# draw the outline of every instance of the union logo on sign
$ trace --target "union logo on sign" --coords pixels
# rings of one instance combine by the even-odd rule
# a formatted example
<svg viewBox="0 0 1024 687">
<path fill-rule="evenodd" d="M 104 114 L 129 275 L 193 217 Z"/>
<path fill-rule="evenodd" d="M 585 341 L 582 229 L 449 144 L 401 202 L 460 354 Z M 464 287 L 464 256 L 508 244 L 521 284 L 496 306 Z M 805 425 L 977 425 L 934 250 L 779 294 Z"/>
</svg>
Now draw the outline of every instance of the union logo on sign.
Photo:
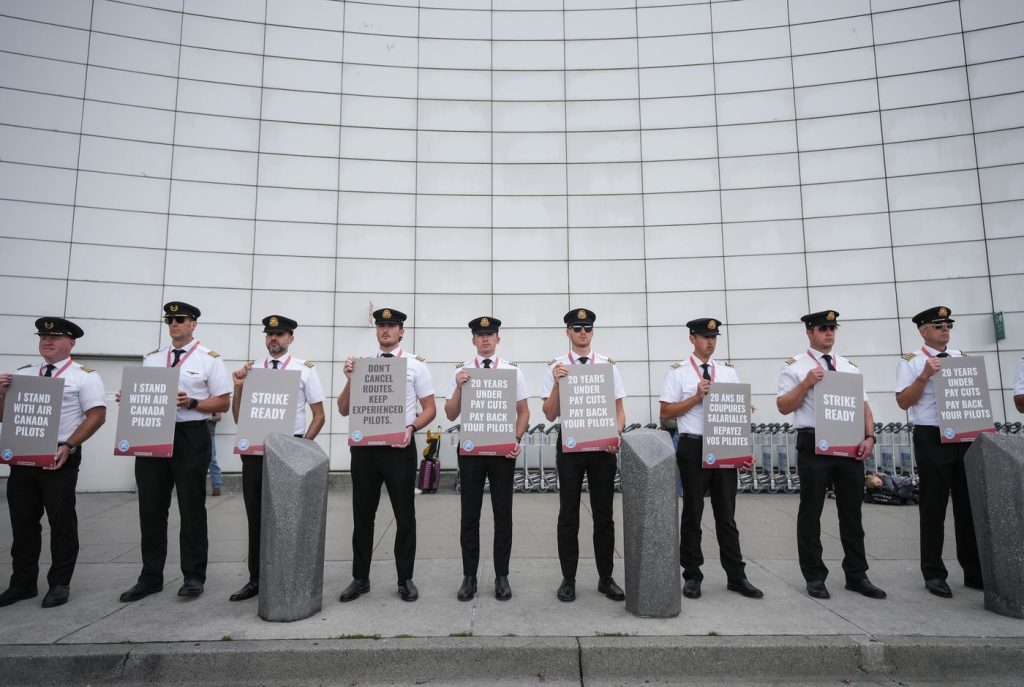
<svg viewBox="0 0 1024 687">
<path fill-rule="evenodd" d="M 709 453 L 705 458 L 705 462 L 709 465 L 713 465 L 716 461 L 716 457 L 713 453 Z"/>
<path fill-rule="evenodd" d="M 238 443 L 239 449 L 243 450 L 247 450 L 248 449 L 250 444 L 248 440 L 244 439 L 240 439 Z"/>
<path fill-rule="evenodd" d="M 126 451 L 130 448 L 130 444 L 128 440 L 123 439 L 118 442 L 118 449 L 121 451 Z"/>
<path fill-rule="evenodd" d="M 819 449 L 823 451 L 827 450 L 829 448 L 829 444 L 827 440 L 823 439 L 819 440 L 818 445 Z"/>
<path fill-rule="evenodd" d="M 569 437 L 565 442 L 567 447 L 571 449 L 575 447 L 577 442 L 575 438 L 571 437 Z"/>
<path fill-rule="evenodd" d="M 474 448 L 474 444 L 472 440 L 467 440 L 463 443 L 463 447 L 465 451 L 470 451 Z"/>
<path fill-rule="evenodd" d="M 361 431 L 357 430 L 355 431 L 354 431 L 352 435 L 352 439 L 357 442 L 361 441 L 363 437 L 363 435 Z"/>
<path fill-rule="evenodd" d="M 952 439 L 955 435 L 955 431 L 952 427 L 948 427 L 943 432 L 944 436 L 948 439 Z"/>
<path fill-rule="evenodd" d="M 1 455 L 3 460 L 8 461 L 12 459 L 14 454 L 12 450 L 8 448 L 3 450 Z"/>
</svg>

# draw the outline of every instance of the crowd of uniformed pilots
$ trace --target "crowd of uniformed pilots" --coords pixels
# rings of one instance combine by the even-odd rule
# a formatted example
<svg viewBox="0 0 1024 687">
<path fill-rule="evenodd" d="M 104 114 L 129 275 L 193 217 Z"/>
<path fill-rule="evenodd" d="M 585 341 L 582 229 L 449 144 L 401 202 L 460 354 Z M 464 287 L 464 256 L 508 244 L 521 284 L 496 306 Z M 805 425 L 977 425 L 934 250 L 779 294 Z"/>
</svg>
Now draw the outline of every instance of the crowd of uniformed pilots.
<svg viewBox="0 0 1024 687">
<path fill-rule="evenodd" d="M 208 554 L 205 479 L 211 456 L 211 437 L 206 424 L 212 414 L 232 410 L 237 422 L 246 375 L 253 368 L 299 370 L 301 377 L 294 436 L 314 439 L 325 423 L 324 391 L 313 363 L 293 357 L 290 350 L 298 322 L 280 314 L 263 318 L 267 355 L 229 374 L 218 354 L 195 339 L 200 309 L 174 300 L 163 306 L 170 344 L 144 356 L 143 366 L 181 368 L 172 458 L 135 457 L 143 567 L 135 585 L 121 594 L 121 602 L 132 602 L 163 590 L 171 493 L 177 491 L 183 597 L 196 597 L 204 592 Z M 84 332 L 77 324 L 55 316 L 36 320 L 41 360 L 19 367 L 13 374 L 64 378 L 57 450 L 49 467 L 11 466 L 7 494 L 13 534 L 11 584 L 0 595 L 0 607 L 37 596 L 43 513 L 50 524 L 51 561 L 42 607 L 66 604 L 79 548 L 74 495 L 84 444 L 106 420 L 105 390 L 97 372 L 72 360 L 71 351 Z M 835 490 L 846 588 L 870 598 L 884 598 L 887 594 L 868 580 L 861 512 L 866 461 L 876 441 L 868 398 L 864 398 L 864 437 L 854 457 L 815 455 L 814 393 L 826 370 L 860 374 L 854 363 L 834 352 L 839 312 L 827 310 L 803 316 L 808 349 L 785 361 L 778 378 L 778 412 L 795 416 L 800 487 L 797 527 L 799 562 L 809 596 L 828 599 L 819 524 L 827 489 Z M 956 549 L 965 587 L 980 589 L 983 583 L 964 468 L 967 443 L 942 444 L 931 380 L 943 357 L 964 355 L 948 345 L 953 324 L 949 307 L 935 306 L 913 316 L 924 345 L 899 360 L 896 376 L 896 404 L 909 412 L 920 484 L 920 559 L 926 590 L 943 598 L 952 596 L 942 558 L 945 512 L 952 497 Z M 715 381 L 740 382 L 734 367 L 713 357 L 723 322 L 707 317 L 687 321 L 693 353 L 667 370 L 659 400 L 661 421 L 675 421 L 678 443 L 676 458 L 684 489 L 679 548 L 685 597 L 701 597 L 701 521 L 705 496 L 710 495 L 721 561 L 729 589 L 752 599 L 764 596 L 746 577 L 735 518 L 737 469 L 702 468 L 703 399 Z M 347 603 L 368 592 L 374 525 L 382 485 L 386 487 L 396 520 L 395 557 L 399 596 L 413 602 L 420 596 L 413 579 L 416 549 L 415 486 L 417 458 L 413 436 L 436 419 L 435 391 L 425 360 L 401 348 L 406 315 L 390 307 L 373 312 L 378 348 L 368 356 L 407 358 L 406 429 L 400 445 L 351 447 L 353 579 L 339 598 Z M 459 456 L 463 579 L 455 595 L 461 602 L 475 598 L 480 556 L 480 519 L 485 481 L 489 481 L 494 523 L 494 596 L 501 601 L 512 598 L 508 569 L 512 546 L 512 496 L 515 465 L 529 421 L 527 384 L 517 365 L 498 355 L 500 319 L 483 315 L 469 322 L 475 355 L 453 369 L 443 410 L 450 421 L 460 417 L 461 391 L 472 367 L 516 370 L 516 446 L 505 456 Z M 563 453 L 559 439 L 556 456 L 560 500 L 556 531 L 562 580 L 555 594 L 561 602 L 575 601 L 579 549 L 578 537 L 582 483 L 588 479 L 599 593 L 619 602 L 626 596 L 613 577 L 613 485 L 617 467 L 616 450 Z M 625 389 L 613 360 L 592 350 L 596 313 L 577 307 L 563 316 L 570 351 L 548 363 L 541 393 L 543 415 L 552 423 L 559 418 L 559 380 L 574 365 L 612 363 L 617 430 L 623 431 Z M 242 456 L 243 495 L 248 524 L 248 582 L 229 598 L 238 602 L 258 595 L 263 456 Z M 347 383 L 336 400 L 340 414 L 348 416 L 353 356 L 342 366 Z M 1017 367 L 1013 398 L 1018 411 L 1024 412 L 1024 359 Z M 12 373 L 0 374 L 0 421 Z"/>
</svg>

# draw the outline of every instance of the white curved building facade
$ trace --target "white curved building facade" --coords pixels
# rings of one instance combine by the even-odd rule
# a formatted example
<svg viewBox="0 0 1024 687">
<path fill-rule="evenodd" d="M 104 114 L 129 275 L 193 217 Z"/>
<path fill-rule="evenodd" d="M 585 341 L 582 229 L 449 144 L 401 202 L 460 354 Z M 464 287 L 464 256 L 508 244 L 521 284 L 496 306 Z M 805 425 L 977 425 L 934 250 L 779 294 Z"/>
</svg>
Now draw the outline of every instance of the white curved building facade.
<svg viewBox="0 0 1024 687">
<path fill-rule="evenodd" d="M 160 307 L 165 300 L 183 299 L 203 309 L 199 335 L 234 367 L 263 351 L 258 319 L 274 311 L 299 320 L 294 353 L 316 361 L 329 394 L 341 390 L 339 360 L 374 348 L 369 309 L 389 305 L 410 313 L 406 347 L 429 359 L 438 393 L 444 393 L 453 363 L 470 355 L 468 319 L 490 313 L 505 321 L 499 353 L 520 362 L 536 396 L 545 362 L 567 348 L 560 318 L 570 307 L 589 307 L 599 314 L 595 348 L 618 359 L 626 386 L 628 422 L 654 420 L 663 370 L 689 352 L 683 321 L 700 316 L 718 316 L 728 323 L 718 349 L 754 387 L 757 422 L 775 421 L 775 380 L 783 360 L 806 347 L 799 315 L 831 306 L 843 314 L 837 351 L 860 364 L 878 420 L 906 421 L 892 395 L 897 356 L 920 345 L 910 315 L 941 303 L 955 311 L 954 346 L 985 355 L 997 419 L 1020 420 L 1011 400 L 1013 371 L 1024 347 L 1024 6 L 1018 0 L 724 0 L 390 0 L 386 2 L 310 0 L 2 0 L 0 9 L 0 314 L 5 320 L 0 369 L 9 370 L 36 354 L 32 322 L 40 314 L 67 315 L 87 330 L 75 353 L 115 368 L 166 342 Z M 323 442 L 335 468 L 347 468 L 346 425 L 331 402 Z M 221 428 L 221 463 L 234 468 L 229 423 Z M 993 312 L 1005 313 L 1006 340 L 994 339 Z M 120 384 L 114 373 L 104 375 L 108 391 Z"/>
</svg>

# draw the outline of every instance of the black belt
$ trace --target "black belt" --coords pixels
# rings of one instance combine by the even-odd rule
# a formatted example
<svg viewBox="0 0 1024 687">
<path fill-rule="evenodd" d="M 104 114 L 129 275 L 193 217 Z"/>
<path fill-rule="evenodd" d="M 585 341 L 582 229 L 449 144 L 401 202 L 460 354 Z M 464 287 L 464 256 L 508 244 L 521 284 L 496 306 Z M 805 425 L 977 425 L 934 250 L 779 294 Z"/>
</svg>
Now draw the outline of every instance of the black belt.
<svg viewBox="0 0 1024 687">
<path fill-rule="evenodd" d="M 687 433 L 679 433 L 678 436 L 682 439 L 687 439 L 691 440 L 702 441 L 703 437 L 702 435 Z"/>
<path fill-rule="evenodd" d="M 208 421 L 204 419 L 205 420 L 184 421 L 176 422 L 176 427 L 188 427 L 201 425 L 205 425 Z"/>
<path fill-rule="evenodd" d="M 802 434 L 814 434 L 815 432 L 815 428 L 797 428 L 797 433 Z"/>
</svg>

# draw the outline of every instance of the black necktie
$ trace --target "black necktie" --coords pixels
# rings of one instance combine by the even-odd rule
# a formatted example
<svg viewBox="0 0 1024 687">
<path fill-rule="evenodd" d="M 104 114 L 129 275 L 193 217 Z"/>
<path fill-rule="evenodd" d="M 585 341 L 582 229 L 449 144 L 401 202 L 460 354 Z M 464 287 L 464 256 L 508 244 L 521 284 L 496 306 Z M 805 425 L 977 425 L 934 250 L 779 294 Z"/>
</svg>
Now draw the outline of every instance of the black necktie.
<svg viewBox="0 0 1024 687">
<path fill-rule="evenodd" d="M 578 362 L 581 364 L 586 364 L 588 360 L 588 356 L 582 356 L 578 358 Z"/>
<path fill-rule="evenodd" d="M 173 352 L 174 358 L 171 367 L 176 367 L 179 363 L 181 356 L 185 353 L 184 349 L 174 349 Z"/>
<path fill-rule="evenodd" d="M 44 376 L 47 377 L 52 377 L 53 370 L 54 370 L 56 366 L 52 364 L 47 364 L 45 368 L 45 372 Z"/>
<path fill-rule="evenodd" d="M 490 368 L 492 364 L 492 360 L 488 358 L 483 360 L 483 364 L 484 368 Z"/>
<path fill-rule="evenodd" d="M 941 358 L 950 357 L 948 353 L 944 351 L 937 354 L 936 358 Z"/>
<path fill-rule="evenodd" d="M 390 353 L 385 353 L 381 354 L 381 357 L 384 357 L 389 358 L 394 357 L 394 354 Z"/>
<path fill-rule="evenodd" d="M 273 365 L 273 369 L 277 370 L 279 365 L 279 361 L 277 360 L 272 360 L 271 363 Z"/>
<path fill-rule="evenodd" d="M 700 366 L 703 370 L 703 379 L 711 381 L 711 377 L 709 371 L 709 363 L 705 363 Z"/>
<path fill-rule="evenodd" d="M 830 371 L 837 371 L 833 364 L 832 360 L 832 356 L 828 354 L 824 354 L 822 357 L 823 360 L 825 360 L 827 367 Z"/>
</svg>

